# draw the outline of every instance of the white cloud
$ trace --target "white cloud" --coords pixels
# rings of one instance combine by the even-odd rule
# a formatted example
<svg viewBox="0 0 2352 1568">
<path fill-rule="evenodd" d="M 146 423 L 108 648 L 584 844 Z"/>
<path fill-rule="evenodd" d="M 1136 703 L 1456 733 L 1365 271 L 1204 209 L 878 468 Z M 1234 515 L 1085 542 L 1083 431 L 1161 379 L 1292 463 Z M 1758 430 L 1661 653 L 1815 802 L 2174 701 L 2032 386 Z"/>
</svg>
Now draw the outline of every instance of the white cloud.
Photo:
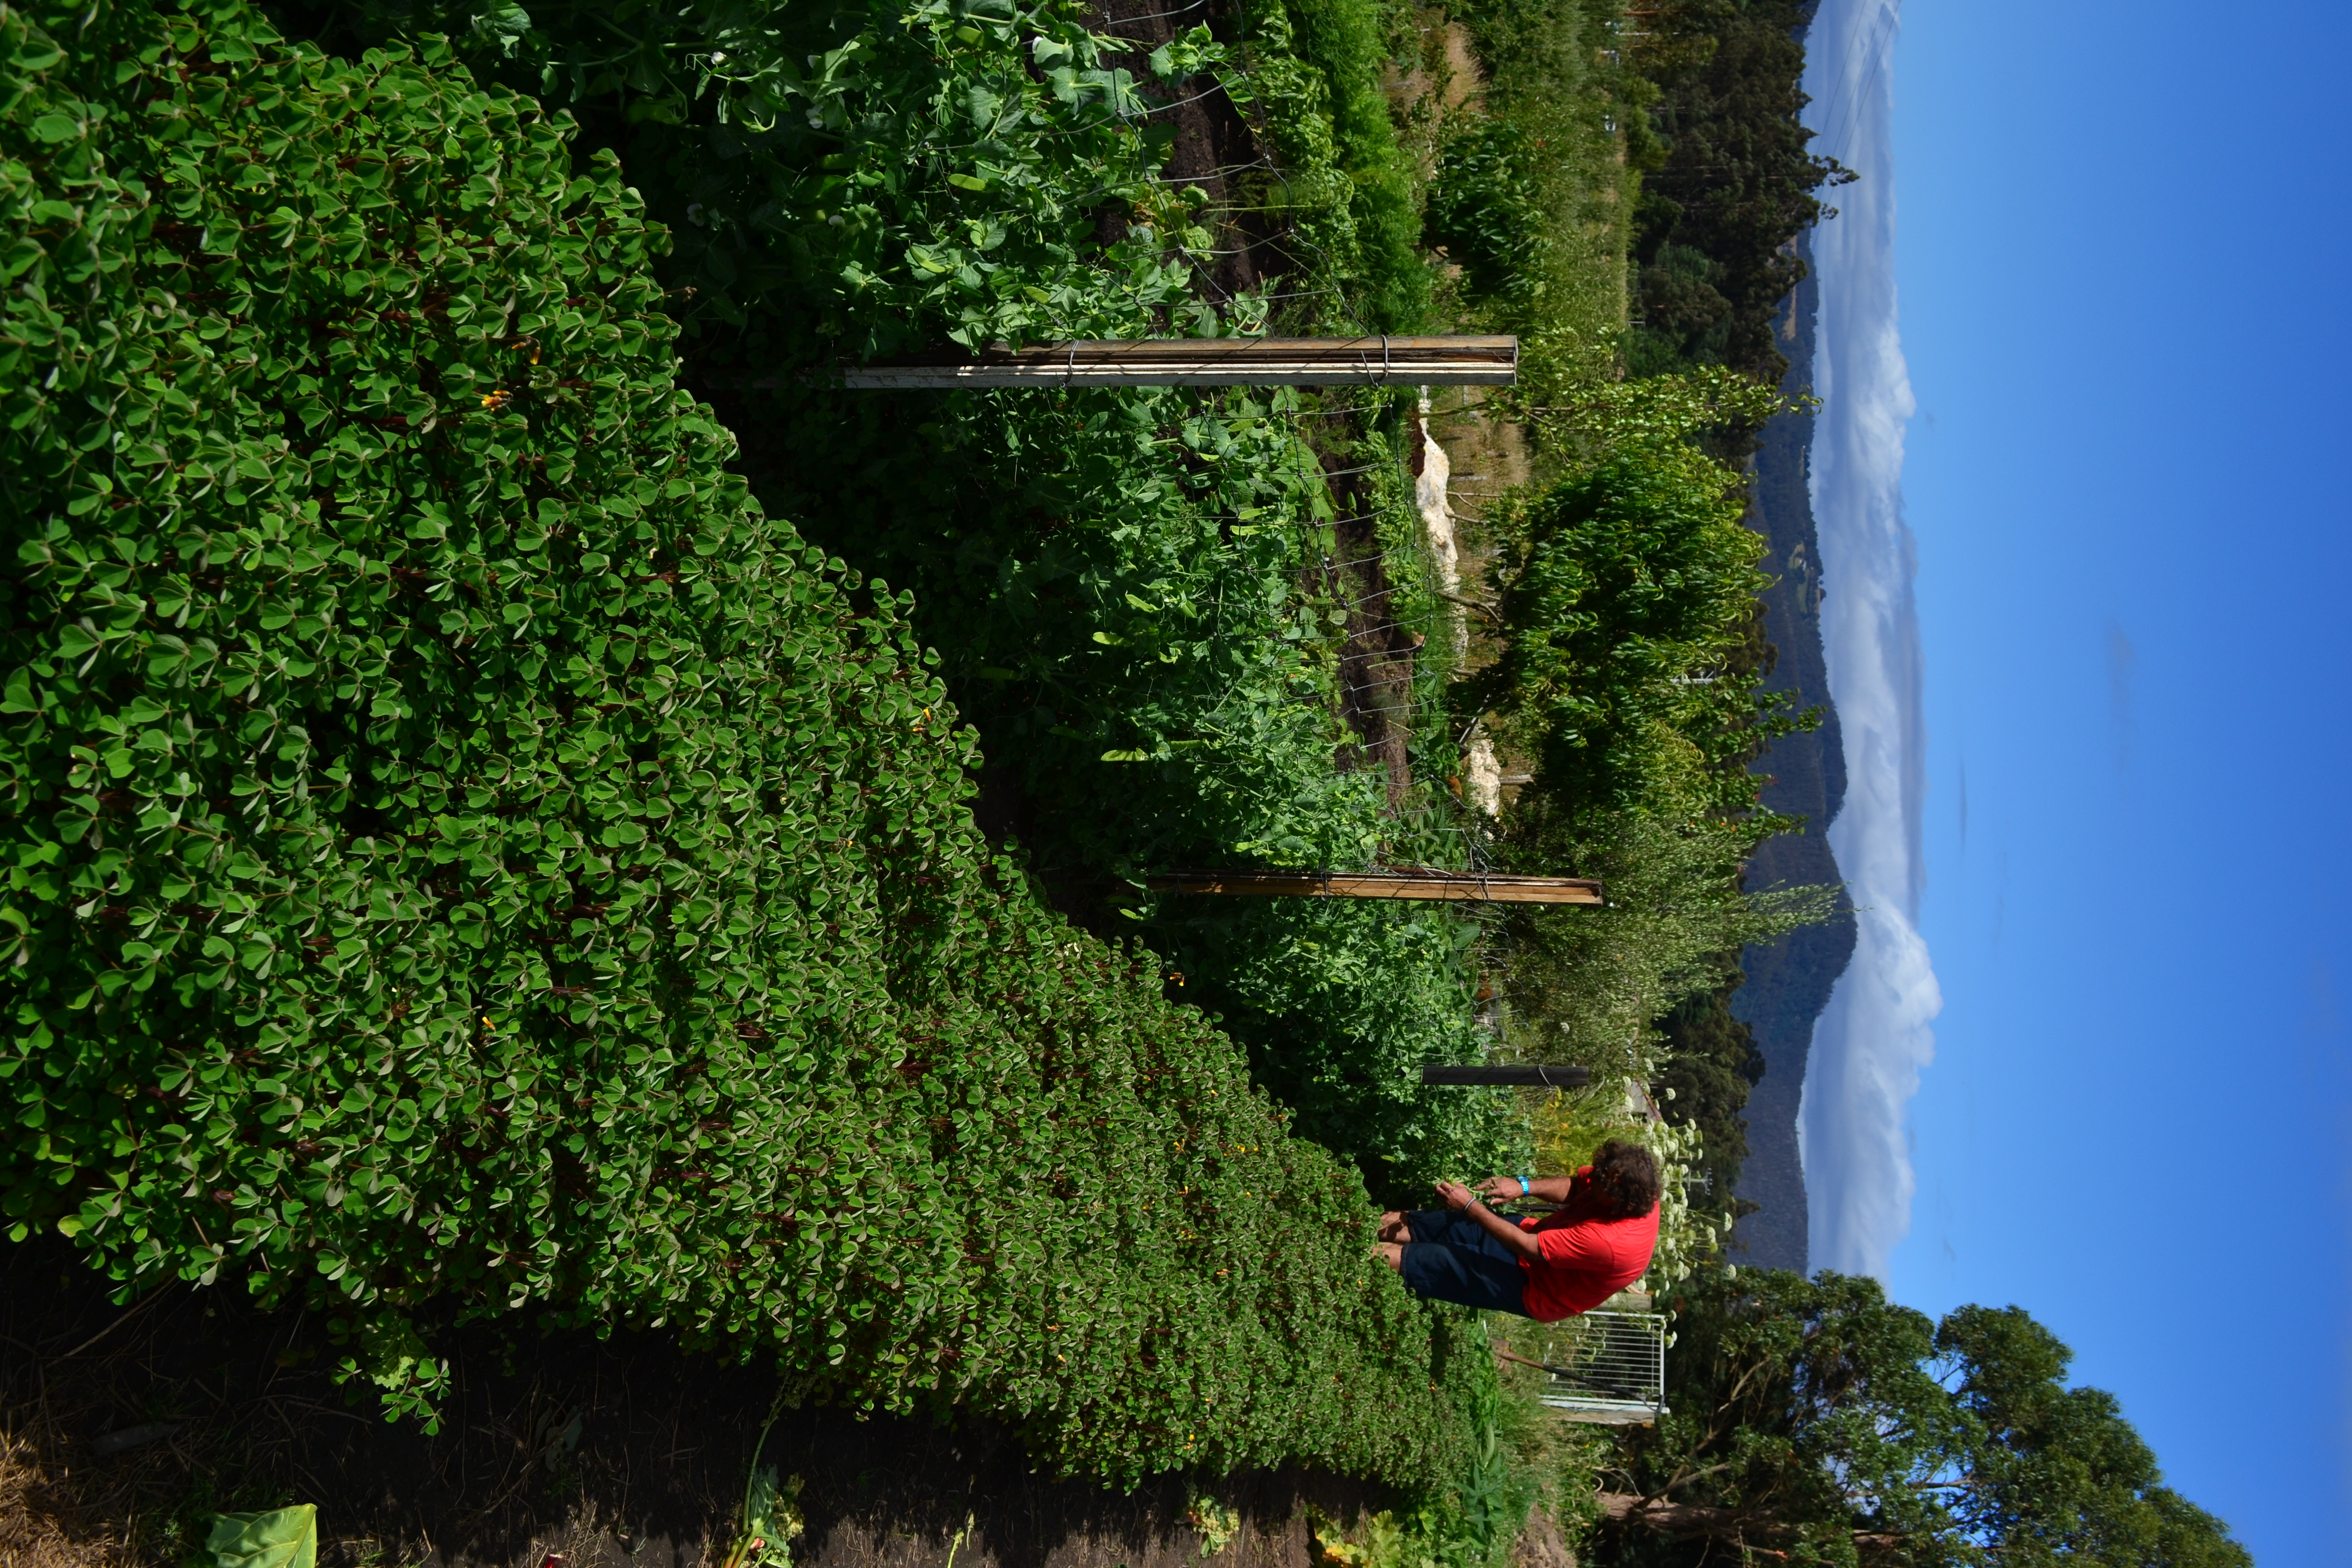
<svg viewBox="0 0 2352 1568">
<path fill-rule="evenodd" d="M 1849 784 L 1844 805 L 1828 836 L 1860 910 L 1855 954 L 1815 1027 L 1798 1123 L 1810 1206 L 1810 1266 L 1885 1277 L 1891 1251 L 1908 1229 L 1914 1182 L 1905 1128 L 1906 1108 L 1934 1052 L 1930 1025 L 1942 1005 L 1929 955 L 1916 925 L 1925 878 L 1922 837 L 1925 744 L 1913 540 L 1904 521 L 1900 484 L 1905 426 L 1915 409 L 1899 339 L 1894 269 L 1895 205 L 1890 133 L 1892 56 L 1900 0 L 1823 0 L 1808 39 L 1809 121 L 1823 132 L 1818 145 L 1861 176 L 1829 195 L 1841 212 L 1811 236 L 1821 300 L 1812 381 L 1822 401 L 1811 457 L 1811 491 L 1827 593 L 1821 611 L 1829 679 L 1843 735 Z"/>
</svg>

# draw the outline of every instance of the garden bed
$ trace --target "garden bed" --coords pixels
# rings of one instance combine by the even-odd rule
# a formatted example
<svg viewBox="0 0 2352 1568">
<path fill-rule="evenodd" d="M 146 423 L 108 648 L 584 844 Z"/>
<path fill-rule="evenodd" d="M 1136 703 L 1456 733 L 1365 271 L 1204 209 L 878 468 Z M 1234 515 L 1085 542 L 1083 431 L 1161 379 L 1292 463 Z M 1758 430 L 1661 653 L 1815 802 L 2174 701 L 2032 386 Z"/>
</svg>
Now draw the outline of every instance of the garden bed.
<svg viewBox="0 0 2352 1568">
<path fill-rule="evenodd" d="M 721 1559 L 776 1382 L 770 1371 L 684 1352 L 668 1334 L 539 1334 L 524 1324 L 475 1325 L 446 1336 L 456 1374 L 438 1435 L 377 1418 L 372 1398 L 350 1405 L 327 1372 L 339 1356 L 319 1315 L 257 1312 L 226 1293 L 173 1288 L 125 1313 L 63 1246 L 37 1241 L 0 1252 L 0 1561 L 37 1568 L 184 1561 L 200 1542 L 213 1510 L 316 1503 L 323 1568 L 541 1564 L 559 1554 L 562 1568 L 687 1568 Z M 781 1413 L 761 1459 L 803 1479 L 807 1533 L 793 1555 L 814 1568 L 1187 1568 L 1209 1555 L 1237 1568 L 1307 1568 L 1316 1553 L 1309 1511 L 1347 1522 L 1394 1500 L 1378 1486 L 1292 1468 L 1215 1478 L 1208 1522 L 1221 1542 L 1208 1553 L 1187 1477 L 1164 1474 L 1127 1493 L 1039 1474 L 1010 1431 L 982 1420 L 950 1426 L 812 1406 Z"/>
</svg>

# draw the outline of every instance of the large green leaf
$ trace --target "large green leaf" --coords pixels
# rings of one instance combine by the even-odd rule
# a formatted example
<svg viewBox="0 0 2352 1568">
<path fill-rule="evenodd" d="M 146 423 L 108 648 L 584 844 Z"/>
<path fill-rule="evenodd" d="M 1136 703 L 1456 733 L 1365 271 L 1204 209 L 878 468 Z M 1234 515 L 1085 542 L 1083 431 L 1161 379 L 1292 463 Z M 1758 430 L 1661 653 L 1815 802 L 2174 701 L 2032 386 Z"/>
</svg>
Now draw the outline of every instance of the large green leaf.
<svg viewBox="0 0 2352 1568">
<path fill-rule="evenodd" d="M 317 1552 L 316 1508 L 310 1504 L 296 1504 L 269 1511 L 218 1514 L 205 1544 L 215 1568 L 314 1568 Z"/>
</svg>

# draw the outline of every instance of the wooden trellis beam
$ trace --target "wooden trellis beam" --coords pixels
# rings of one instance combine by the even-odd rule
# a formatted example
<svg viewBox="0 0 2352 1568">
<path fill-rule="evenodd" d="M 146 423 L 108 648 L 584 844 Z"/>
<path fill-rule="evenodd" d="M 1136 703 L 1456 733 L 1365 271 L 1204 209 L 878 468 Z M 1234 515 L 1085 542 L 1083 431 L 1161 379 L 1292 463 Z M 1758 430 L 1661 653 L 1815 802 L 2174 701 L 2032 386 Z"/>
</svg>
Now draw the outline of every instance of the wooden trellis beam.
<svg viewBox="0 0 2352 1568">
<path fill-rule="evenodd" d="M 1424 1066 L 1421 1079 L 1424 1085 L 1516 1086 L 1569 1089 L 1587 1087 L 1591 1080 L 1591 1070 L 1581 1066 L 1517 1064 L 1498 1066 Z"/>
<path fill-rule="evenodd" d="M 1515 336 L 1367 336 L 1353 338 L 1259 338 L 1077 341 L 972 355 L 960 349 L 843 368 L 843 385 L 868 389 L 1118 385 L 1251 385 L 1303 384 L 1509 385 L 1516 383 L 1519 343 Z"/>
<path fill-rule="evenodd" d="M 1321 897 L 1478 902 L 1599 905 L 1604 901 L 1599 880 L 1421 869 L 1385 868 L 1359 874 L 1302 870 L 1204 870 L 1167 872 L 1149 879 L 1148 887 L 1157 891 L 1203 894 Z"/>
</svg>

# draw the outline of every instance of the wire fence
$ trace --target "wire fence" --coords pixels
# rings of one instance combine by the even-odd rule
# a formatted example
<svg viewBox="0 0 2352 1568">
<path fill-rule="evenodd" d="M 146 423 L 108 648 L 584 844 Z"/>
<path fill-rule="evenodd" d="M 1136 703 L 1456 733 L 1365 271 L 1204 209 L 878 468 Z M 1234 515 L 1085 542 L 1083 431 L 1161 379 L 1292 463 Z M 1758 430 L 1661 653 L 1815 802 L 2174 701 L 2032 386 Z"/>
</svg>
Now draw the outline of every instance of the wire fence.
<svg viewBox="0 0 2352 1568">
<path fill-rule="evenodd" d="M 1540 1356 L 1546 1378 L 1539 1396 L 1541 1403 L 1575 1419 L 1612 1424 L 1650 1424 L 1666 1414 L 1664 1361 L 1670 1335 L 1666 1318 L 1659 1314 L 1598 1310 L 1563 1321 L 1548 1331 Z"/>
</svg>

